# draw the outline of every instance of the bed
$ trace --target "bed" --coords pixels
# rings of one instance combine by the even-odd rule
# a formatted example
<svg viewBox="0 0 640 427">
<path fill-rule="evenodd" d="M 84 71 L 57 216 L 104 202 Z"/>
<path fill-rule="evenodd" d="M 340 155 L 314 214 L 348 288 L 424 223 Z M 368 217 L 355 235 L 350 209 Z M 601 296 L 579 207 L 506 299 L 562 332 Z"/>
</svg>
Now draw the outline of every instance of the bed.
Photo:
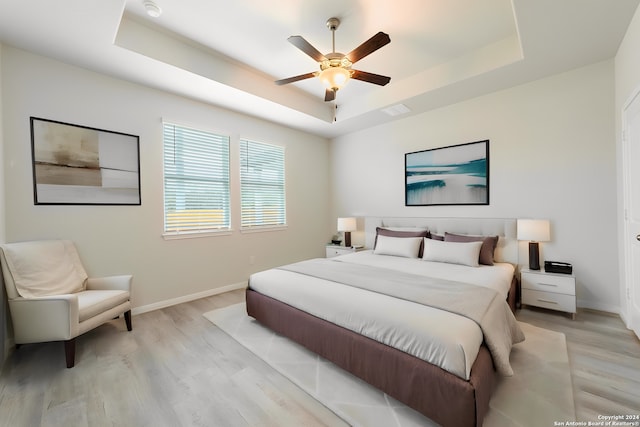
<svg viewBox="0 0 640 427">
<path fill-rule="evenodd" d="M 250 278 L 246 296 L 248 314 L 269 328 L 301 344 L 444 426 L 481 426 L 498 376 L 511 374 L 508 358 L 511 346 L 524 338 L 513 316 L 517 295 L 514 267 L 518 261 L 515 219 L 407 218 L 370 218 L 365 218 L 365 237 L 367 250 L 330 259 L 309 260 L 253 274 Z"/>
</svg>

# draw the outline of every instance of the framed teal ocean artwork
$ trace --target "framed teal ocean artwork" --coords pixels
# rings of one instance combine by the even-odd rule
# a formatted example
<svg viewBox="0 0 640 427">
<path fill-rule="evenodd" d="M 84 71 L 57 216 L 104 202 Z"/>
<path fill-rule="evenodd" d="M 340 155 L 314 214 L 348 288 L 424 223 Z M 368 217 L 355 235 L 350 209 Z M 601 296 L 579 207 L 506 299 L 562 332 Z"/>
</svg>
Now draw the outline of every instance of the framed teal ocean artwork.
<svg viewBox="0 0 640 427">
<path fill-rule="evenodd" d="M 489 205 L 489 140 L 474 142 L 413 152 L 405 154 L 405 206 L 456 205 Z"/>
</svg>

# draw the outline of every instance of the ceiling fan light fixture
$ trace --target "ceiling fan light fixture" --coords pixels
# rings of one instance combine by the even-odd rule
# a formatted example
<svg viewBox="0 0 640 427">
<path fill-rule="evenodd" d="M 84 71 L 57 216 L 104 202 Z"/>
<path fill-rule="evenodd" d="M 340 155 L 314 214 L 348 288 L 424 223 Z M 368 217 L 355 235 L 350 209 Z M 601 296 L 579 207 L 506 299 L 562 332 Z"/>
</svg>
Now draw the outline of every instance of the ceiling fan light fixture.
<svg viewBox="0 0 640 427">
<path fill-rule="evenodd" d="M 390 77 L 380 75 L 359 70 L 352 70 L 351 65 L 391 42 L 389 35 L 380 31 L 346 55 L 335 51 L 335 32 L 341 22 L 338 18 L 331 18 L 326 22 L 327 26 L 332 33 L 332 52 L 325 55 L 320 52 L 301 36 L 297 35 L 290 36 L 287 40 L 292 44 L 317 62 L 320 67 L 320 71 L 311 72 L 275 81 L 276 85 L 282 85 L 296 82 L 317 76 L 326 88 L 324 102 L 335 101 L 336 92 L 340 89 L 352 78 L 361 81 L 383 86 L 389 83 Z"/>
<path fill-rule="evenodd" d="M 320 81 L 324 84 L 327 89 L 333 89 L 338 90 L 342 88 L 348 81 L 351 77 L 350 71 L 345 69 L 341 67 L 330 67 L 321 71 L 319 77 Z"/>
<path fill-rule="evenodd" d="M 162 13 L 162 9 L 154 2 L 151 0 L 144 0 L 144 6 L 146 11 L 148 15 L 154 18 L 158 18 Z"/>
</svg>

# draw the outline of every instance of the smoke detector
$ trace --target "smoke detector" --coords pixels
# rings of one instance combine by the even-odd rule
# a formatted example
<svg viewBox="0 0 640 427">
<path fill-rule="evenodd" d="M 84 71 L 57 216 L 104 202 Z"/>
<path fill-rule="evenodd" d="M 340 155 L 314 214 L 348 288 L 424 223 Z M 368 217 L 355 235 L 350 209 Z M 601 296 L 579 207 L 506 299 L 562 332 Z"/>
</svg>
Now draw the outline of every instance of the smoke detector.
<svg viewBox="0 0 640 427">
<path fill-rule="evenodd" d="M 151 0 L 145 0 L 144 2 L 144 6 L 146 11 L 148 15 L 155 18 L 159 17 L 162 13 L 162 9 L 153 1 Z"/>
</svg>

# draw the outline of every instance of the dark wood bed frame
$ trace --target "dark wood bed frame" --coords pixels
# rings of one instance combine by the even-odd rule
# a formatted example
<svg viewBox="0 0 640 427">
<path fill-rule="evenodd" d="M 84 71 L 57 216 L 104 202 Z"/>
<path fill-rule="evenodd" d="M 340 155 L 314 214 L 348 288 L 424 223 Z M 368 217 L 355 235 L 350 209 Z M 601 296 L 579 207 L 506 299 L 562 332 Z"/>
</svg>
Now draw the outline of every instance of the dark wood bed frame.
<svg viewBox="0 0 640 427">
<path fill-rule="evenodd" d="M 443 426 L 482 426 L 483 420 L 489 409 L 489 402 L 497 381 L 497 375 L 489 351 L 483 344 L 472 367 L 469 382 L 425 361 L 336 325 L 252 290 L 248 288 L 246 292 L 247 313 L 262 324 L 300 344 L 351 373 Z M 514 277 L 507 301 L 514 312 L 517 300 L 517 282 Z"/>
</svg>

